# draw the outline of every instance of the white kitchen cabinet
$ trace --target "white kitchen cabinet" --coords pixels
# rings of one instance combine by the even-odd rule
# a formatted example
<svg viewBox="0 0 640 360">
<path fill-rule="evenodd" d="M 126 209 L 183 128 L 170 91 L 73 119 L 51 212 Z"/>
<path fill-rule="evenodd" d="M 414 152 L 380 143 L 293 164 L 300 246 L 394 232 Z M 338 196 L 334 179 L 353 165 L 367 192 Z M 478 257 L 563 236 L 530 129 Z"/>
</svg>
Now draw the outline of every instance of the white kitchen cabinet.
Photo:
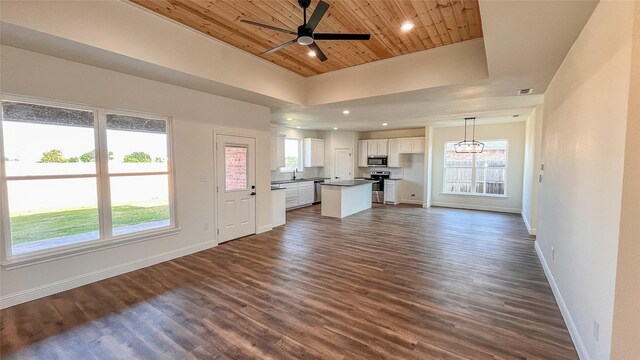
<svg viewBox="0 0 640 360">
<path fill-rule="evenodd" d="M 412 153 L 412 139 L 408 138 L 403 138 L 398 140 L 400 141 L 399 152 L 401 154 L 405 154 Z"/>
<path fill-rule="evenodd" d="M 312 204 L 314 199 L 315 183 L 312 181 L 308 182 L 303 182 L 299 183 L 299 196 L 298 194 L 299 202 L 299 206 L 307 205 Z"/>
<path fill-rule="evenodd" d="M 414 138 L 416 139 L 411 139 L 411 152 L 415 154 L 424 153 L 425 151 L 425 138 Z"/>
<path fill-rule="evenodd" d="M 377 140 L 377 154 L 374 155 L 381 156 L 387 156 L 388 154 L 388 139 L 380 139 L 382 140 Z"/>
<path fill-rule="evenodd" d="M 285 167 L 286 164 L 285 159 L 285 143 L 286 135 L 277 135 L 276 138 L 276 150 L 275 154 L 276 158 L 276 164 L 277 168 L 284 167 Z"/>
<path fill-rule="evenodd" d="M 302 182 L 288 183 L 280 185 L 282 187 L 286 189 L 286 208 L 287 210 L 298 207 L 312 204 L 314 199 L 315 182 L 311 181 L 304 181 Z"/>
<path fill-rule="evenodd" d="M 425 138 L 401 138 L 396 140 L 400 141 L 399 142 L 399 154 L 420 154 L 425 152 Z"/>
<path fill-rule="evenodd" d="M 297 183 L 291 183 L 287 184 L 284 184 L 280 186 L 286 189 L 286 209 L 294 208 L 298 206 L 299 206 L 299 184 Z"/>
<path fill-rule="evenodd" d="M 357 160 L 358 167 L 366 167 L 368 166 L 367 162 L 368 152 L 368 144 L 366 140 L 360 140 L 362 141 L 358 141 L 358 162 Z"/>
<path fill-rule="evenodd" d="M 271 147 L 271 170 L 276 170 L 281 167 L 284 167 L 285 165 L 284 144 L 286 136 L 277 134 L 277 127 L 272 127 L 271 130 L 270 149 Z"/>
<path fill-rule="evenodd" d="M 286 190 L 271 190 L 272 198 L 272 226 L 275 227 L 283 225 L 286 223 Z"/>
<path fill-rule="evenodd" d="M 399 187 L 401 183 L 401 180 L 384 180 L 384 204 L 391 204 L 396 205 L 400 203 L 400 191 Z"/>
<path fill-rule="evenodd" d="M 324 140 L 320 139 L 308 138 L 303 139 L 304 149 L 304 167 L 324 167 L 325 163 L 325 151 Z"/>
<path fill-rule="evenodd" d="M 367 143 L 367 155 L 370 156 L 374 156 L 378 154 L 378 141 L 374 140 L 368 140 Z"/>
<path fill-rule="evenodd" d="M 395 168 L 400 167 L 399 154 L 400 156 L 400 144 L 401 140 L 399 139 L 390 139 L 388 143 L 389 150 L 388 155 L 388 167 L 390 167 Z"/>
</svg>

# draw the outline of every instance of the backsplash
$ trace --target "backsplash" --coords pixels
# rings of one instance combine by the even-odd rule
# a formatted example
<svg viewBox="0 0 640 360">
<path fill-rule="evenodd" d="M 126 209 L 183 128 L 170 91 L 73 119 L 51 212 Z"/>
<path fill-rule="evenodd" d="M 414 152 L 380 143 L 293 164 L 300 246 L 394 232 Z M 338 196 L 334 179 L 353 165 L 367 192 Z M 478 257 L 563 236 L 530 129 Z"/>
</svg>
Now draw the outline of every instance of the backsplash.
<svg viewBox="0 0 640 360">
<path fill-rule="evenodd" d="M 403 168 L 364 168 L 358 167 L 360 168 L 357 168 L 355 177 L 370 177 L 370 172 L 373 171 L 389 171 L 390 173 L 390 177 L 400 179 L 404 178 Z"/>
<path fill-rule="evenodd" d="M 295 173 L 297 178 L 308 178 L 319 177 L 323 176 L 323 168 L 305 168 L 302 172 Z M 271 171 L 271 181 L 286 180 L 291 179 L 292 175 L 290 172 L 282 173 L 278 170 L 274 171 Z"/>
</svg>

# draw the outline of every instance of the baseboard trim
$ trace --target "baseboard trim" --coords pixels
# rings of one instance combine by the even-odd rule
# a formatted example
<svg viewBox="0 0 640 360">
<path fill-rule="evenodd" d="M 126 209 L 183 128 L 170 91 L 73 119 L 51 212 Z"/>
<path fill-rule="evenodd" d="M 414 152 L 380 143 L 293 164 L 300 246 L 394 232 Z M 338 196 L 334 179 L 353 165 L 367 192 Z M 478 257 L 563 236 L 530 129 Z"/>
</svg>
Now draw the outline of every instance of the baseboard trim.
<svg viewBox="0 0 640 360">
<path fill-rule="evenodd" d="M 522 213 L 522 217 L 524 221 L 526 227 L 530 235 L 536 235 L 536 228 L 532 228 L 529 223 L 525 215 L 523 214 Z"/>
<path fill-rule="evenodd" d="M 257 228 L 256 234 L 258 234 L 266 232 L 272 230 L 273 228 L 272 224 L 268 224 L 268 225 L 261 226 Z"/>
<path fill-rule="evenodd" d="M 473 205 L 465 204 L 449 203 L 439 202 L 432 202 L 430 206 L 440 207 L 455 208 L 462 209 L 477 210 L 498 212 L 513 213 L 521 213 L 521 209 L 500 207 L 486 206 Z"/>
<path fill-rule="evenodd" d="M 402 199 L 401 199 L 400 202 L 402 204 L 408 204 L 423 205 L 423 201 L 421 200 Z"/>
<path fill-rule="evenodd" d="M 78 287 L 146 267 L 201 251 L 217 246 L 217 241 L 214 240 L 159 254 L 141 259 L 88 273 L 22 291 L 0 297 L 0 309 L 6 308 Z"/>
<path fill-rule="evenodd" d="M 574 322 L 564 301 L 561 294 L 544 256 L 539 246 L 538 241 L 534 241 L 535 250 L 542 265 L 545 274 L 549 283 L 564 320 L 579 357 L 582 360 L 590 360 L 590 357 L 583 342 Z"/>
</svg>

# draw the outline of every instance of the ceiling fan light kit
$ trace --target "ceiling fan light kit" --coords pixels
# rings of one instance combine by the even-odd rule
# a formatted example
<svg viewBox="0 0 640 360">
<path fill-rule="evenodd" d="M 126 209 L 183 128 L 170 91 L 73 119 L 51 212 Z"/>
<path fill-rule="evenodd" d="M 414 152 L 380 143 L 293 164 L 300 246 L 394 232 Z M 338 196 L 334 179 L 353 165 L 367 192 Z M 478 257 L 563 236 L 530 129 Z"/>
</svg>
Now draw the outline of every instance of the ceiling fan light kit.
<svg viewBox="0 0 640 360">
<path fill-rule="evenodd" d="M 475 140 L 475 117 L 471 118 L 465 118 L 465 127 L 464 140 L 459 142 L 454 145 L 455 151 L 457 153 L 482 153 L 484 148 L 484 143 Z M 467 123 L 469 120 L 473 120 L 473 125 L 472 140 L 470 141 L 467 140 Z"/>
<path fill-rule="evenodd" d="M 317 57 L 321 61 L 325 61 L 328 59 L 316 42 L 324 40 L 342 41 L 347 40 L 370 40 L 370 34 L 353 34 L 331 33 L 314 33 L 316 28 L 329 8 L 328 4 L 321 0 L 318 3 L 308 21 L 306 12 L 311 3 L 311 0 L 298 0 L 298 4 L 302 7 L 304 23 L 297 28 L 297 32 L 290 30 L 277 27 L 248 20 L 241 20 L 241 22 L 292 35 L 296 35 L 296 39 L 291 40 L 264 52 L 260 55 L 267 55 L 278 51 L 296 43 L 310 48 L 309 55 Z M 310 54 L 314 51 L 314 55 Z"/>
</svg>

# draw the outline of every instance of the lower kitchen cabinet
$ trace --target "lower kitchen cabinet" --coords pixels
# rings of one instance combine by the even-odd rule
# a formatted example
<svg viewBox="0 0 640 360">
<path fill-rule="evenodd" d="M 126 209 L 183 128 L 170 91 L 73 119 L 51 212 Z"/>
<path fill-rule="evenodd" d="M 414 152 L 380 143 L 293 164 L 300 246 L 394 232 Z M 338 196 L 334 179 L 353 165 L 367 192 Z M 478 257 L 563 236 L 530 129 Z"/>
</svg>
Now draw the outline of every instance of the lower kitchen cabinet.
<svg viewBox="0 0 640 360">
<path fill-rule="evenodd" d="M 399 187 L 401 183 L 401 180 L 384 180 L 384 204 L 391 204 L 396 205 L 400 203 L 400 191 Z"/>
<path fill-rule="evenodd" d="M 275 227 L 283 225 L 286 223 L 286 190 L 282 189 L 278 190 L 271 190 L 272 198 L 272 226 Z"/>
<path fill-rule="evenodd" d="M 286 210 L 312 204 L 314 199 L 314 192 L 315 186 L 313 181 L 304 181 L 302 182 L 289 183 L 280 185 L 281 187 L 286 189 Z"/>
</svg>

